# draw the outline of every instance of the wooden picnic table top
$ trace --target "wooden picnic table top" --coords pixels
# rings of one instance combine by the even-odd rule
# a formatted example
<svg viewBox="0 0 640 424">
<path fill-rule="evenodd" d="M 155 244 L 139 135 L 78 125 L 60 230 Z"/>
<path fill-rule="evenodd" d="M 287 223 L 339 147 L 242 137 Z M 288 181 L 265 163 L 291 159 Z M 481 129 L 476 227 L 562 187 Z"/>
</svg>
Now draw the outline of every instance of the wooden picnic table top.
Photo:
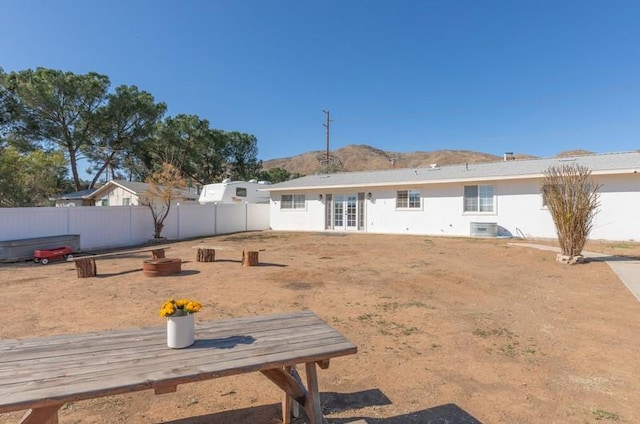
<svg viewBox="0 0 640 424">
<path fill-rule="evenodd" d="M 311 311 L 300 312 L 200 322 L 196 322 L 196 340 L 193 346 L 183 349 L 169 349 L 166 344 L 166 326 L 139 328 L 0 341 L 0 413 L 24 409 L 53 407 L 68 402 L 155 388 L 157 393 L 180 384 L 256 371 L 270 370 L 297 364 L 327 361 L 331 358 L 356 353 L 357 347 Z"/>
<path fill-rule="evenodd" d="M 123 251 L 119 251 L 108 253 L 92 255 L 76 256 L 68 258 L 67 261 L 71 262 L 86 259 L 114 256 L 141 253 L 159 250 L 166 250 L 171 248 L 168 246 L 156 246 L 152 247 L 133 250 Z"/>
</svg>

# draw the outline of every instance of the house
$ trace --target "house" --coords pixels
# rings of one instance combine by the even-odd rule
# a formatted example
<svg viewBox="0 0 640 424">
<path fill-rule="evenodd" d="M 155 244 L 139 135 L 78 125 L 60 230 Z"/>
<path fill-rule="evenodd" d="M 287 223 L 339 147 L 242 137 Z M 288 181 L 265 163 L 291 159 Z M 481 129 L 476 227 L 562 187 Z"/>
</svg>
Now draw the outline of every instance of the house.
<svg viewBox="0 0 640 424">
<path fill-rule="evenodd" d="M 89 189 L 52 197 L 50 200 L 54 201 L 56 207 L 64 207 L 87 206 L 93 206 L 95 202 L 92 196 L 96 189 Z"/>
<path fill-rule="evenodd" d="M 376 233 L 469 236 L 477 235 L 555 238 L 556 232 L 551 216 L 543 201 L 541 186 L 545 172 L 549 167 L 571 162 L 591 168 L 593 180 L 600 185 L 600 204 L 591 235 L 591 239 L 622 240 L 640 240 L 640 224 L 637 217 L 640 204 L 640 151 L 633 152 L 587 155 L 583 156 L 526 160 L 508 160 L 492 163 L 439 166 L 435 164 L 427 168 L 309 175 L 304 177 L 269 186 L 271 228 L 275 230 L 328 231 L 347 231 Z"/>
<path fill-rule="evenodd" d="M 111 180 L 96 190 L 92 195 L 93 201 L 93 205 L 98 206 L 120 206 L 141 205 L 140 199 L 144 197 L 145 193 L 149 190 L 149 184 L 141 182 L 136 182 L 120 180 Z M 198 193 L 194 190 L 180 190 L 176 197 L 176 203 L 195 203 L 198 199 Z"/>
</svg>

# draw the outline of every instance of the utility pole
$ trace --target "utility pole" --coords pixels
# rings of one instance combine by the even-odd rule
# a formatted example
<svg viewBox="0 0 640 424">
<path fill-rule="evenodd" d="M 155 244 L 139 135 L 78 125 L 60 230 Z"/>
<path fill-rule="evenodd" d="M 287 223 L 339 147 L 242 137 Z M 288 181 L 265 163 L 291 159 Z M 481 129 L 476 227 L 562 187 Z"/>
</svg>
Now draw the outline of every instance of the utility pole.
<svg viewBox="0 0 640 424">
<path fill-rule="evenodd" d="M 333 122 L 330 118 L 330 111 L 326 110 L 322 110 L 326 115 L 326 124 L 322 125 L 326 127 L 326 164 L 328 167 L 329 163 L 329 146 L 330 126 L 330 122 Z"/>
</svg>

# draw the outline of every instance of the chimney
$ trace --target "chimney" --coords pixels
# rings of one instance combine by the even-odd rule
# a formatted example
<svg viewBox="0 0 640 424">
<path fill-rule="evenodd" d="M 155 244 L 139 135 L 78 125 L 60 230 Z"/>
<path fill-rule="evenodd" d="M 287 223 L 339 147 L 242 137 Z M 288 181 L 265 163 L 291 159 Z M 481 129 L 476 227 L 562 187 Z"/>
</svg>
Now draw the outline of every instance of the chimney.
<svg viewBox="0 0 640 424">
<path fill-rule="evenodd" d="M 513 152 L 505 152 L 504 155 L 504 161 L 516 160 Z"/>
</svg>

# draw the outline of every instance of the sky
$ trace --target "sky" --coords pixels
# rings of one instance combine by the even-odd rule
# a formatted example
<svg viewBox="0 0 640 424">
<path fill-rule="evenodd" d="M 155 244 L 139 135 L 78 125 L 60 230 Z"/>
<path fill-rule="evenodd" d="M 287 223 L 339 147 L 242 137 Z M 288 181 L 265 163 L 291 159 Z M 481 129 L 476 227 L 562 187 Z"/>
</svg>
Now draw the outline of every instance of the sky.
<svg viewBox="0 0 640 424">
<path fill-rule="evenodd" d="M 330 150 L 358 143 L 393 152 L 448 150 L 471 150 L 500 155 L 507 151 L 546 157 L 577 148 L 601 153 L 640 150 L 640 3 L 636 0 L 515 1 L 395 0 L 108 0 L 0 0 L 0 66 L 7 72 L 43 67 L 83 74 L 92 71 L 110 76 L 113 89 L 120 84 L 135 85 L 168 105 L 168 115 L 193 114 L 210 121 L 212 127 L 256 135 L 261 160 L 280 158 L 325 148 L 325 110 L 330 111 Z"/>
</svg>

